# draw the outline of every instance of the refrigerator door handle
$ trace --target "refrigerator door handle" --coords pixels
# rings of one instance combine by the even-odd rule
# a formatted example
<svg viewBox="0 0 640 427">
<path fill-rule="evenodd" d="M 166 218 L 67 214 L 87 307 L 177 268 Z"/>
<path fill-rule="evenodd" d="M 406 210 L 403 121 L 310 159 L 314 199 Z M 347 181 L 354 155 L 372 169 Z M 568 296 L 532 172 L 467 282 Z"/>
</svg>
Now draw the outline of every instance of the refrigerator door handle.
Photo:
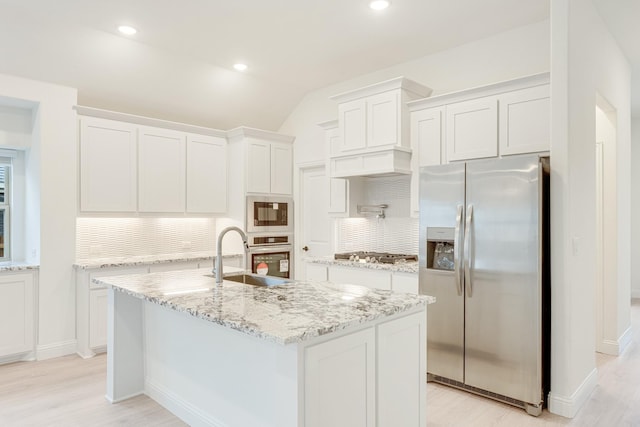
<svg viewBox="0 0 640 427">
<path fill-rule="evenodd" d="M 463 243 L 460 238 L 464 235 L 461 232 L 464 226 L 463 205 L 458 205 L 457 207 L 456 224 L 454 234 L 454 270 L 458 296 L 462 296 L 463 290 L 463 278 L 461 270 L 462 250 Z"/>
<path fill-rule="evenodd" d="M 472 258 L 471 249 L 471 229 L 473 213 L 473 205 L 469 204 L 467 208 L 467 214 L 465 227 L 464 246 L 464 272 L 466 288 L 467 297 L 471 297 L 472 295 L 471 260 Z"/>
</svg>

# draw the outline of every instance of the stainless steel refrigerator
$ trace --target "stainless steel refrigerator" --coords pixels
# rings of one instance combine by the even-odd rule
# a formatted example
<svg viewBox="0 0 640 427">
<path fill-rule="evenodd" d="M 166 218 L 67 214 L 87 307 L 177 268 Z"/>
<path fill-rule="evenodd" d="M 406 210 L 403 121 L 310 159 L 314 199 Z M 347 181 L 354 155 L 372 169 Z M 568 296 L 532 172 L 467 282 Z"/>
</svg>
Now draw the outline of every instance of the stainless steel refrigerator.
<svg viewBox="0 0 640 427">
<path fill-rule="evenodd" d="M 548 387 L 549 339 L 549 236 L 548 206 L 549 159 L 535 155 L 525 155 L 486 160 L 477 160 L 422 168 L 420 178 L 420 293 L 436 296 L 437 302 L 429 307 L 427 327 L 427 369 L 430 379 L 525 408 L 532 416 L 540 413 Z"/>
</svg>

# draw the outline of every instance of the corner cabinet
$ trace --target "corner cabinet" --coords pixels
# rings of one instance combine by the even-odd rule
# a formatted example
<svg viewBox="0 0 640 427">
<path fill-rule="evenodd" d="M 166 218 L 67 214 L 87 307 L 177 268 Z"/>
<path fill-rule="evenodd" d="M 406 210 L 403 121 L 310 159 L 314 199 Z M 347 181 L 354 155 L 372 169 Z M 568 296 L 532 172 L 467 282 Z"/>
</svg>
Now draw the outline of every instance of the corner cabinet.
<svg viewBox="0 0 640 427">
<path fill-rule="evenodd" d="M 406 103 L 411 100 L 429 96 L 431 89 L 403 77 L 400 77 L 362 88 L 330 97 L 338 103 L 338 142 L 330 151 L 329 176 L 335 178 L 370 175 L 403 173 L 407 174 L 411 172 L 411 153 L 409 137 L 409 115 Z"/>
<path fill-rule="evenodd" d="M 125 213 L 218 214 L 227 212 L 227 153 L 226 138 L 222 136 L 196 134 L 180 130 L 162 128 L 95 117 L 80 116 L 80 211 L 84 213 L 107 213 L 116 212 Z M 153 119 L 138 118 L 142 121 L 154 123 Z M 175 125 L 179 128 L 193 128 L 186 125 Z M 225 134 L 211 129 L 212 133 Z M 87 107 L 79 107 L 80 112 Z M 109 113 L 115 117 L 119 113 Z"/>
<path fill-rule="evenodd" d="M 0 362 L 20 360 L 34 351 L 35 345 L 35 273 L 25 272 L 16 273 L 12 272 L 2 272 L 0 276 L 0 325 Z"/>
</svg>

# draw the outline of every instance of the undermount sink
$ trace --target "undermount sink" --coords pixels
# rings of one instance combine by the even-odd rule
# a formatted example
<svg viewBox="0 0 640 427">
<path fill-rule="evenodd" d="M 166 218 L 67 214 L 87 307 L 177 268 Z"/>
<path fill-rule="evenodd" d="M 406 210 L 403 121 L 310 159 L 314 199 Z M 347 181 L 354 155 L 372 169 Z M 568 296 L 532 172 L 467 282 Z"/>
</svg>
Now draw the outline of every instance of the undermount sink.
<svg viewBox="0 0 640 427">
<path fill-rule="evenodd" d="M 277 277 L 256 275 L 254 274 L 237 274 L 233 275 L 224 276 L 223 279 L 240 283 L 257 286 L 266 286 L 268 287 L 275 286 L 291 282 L 289 280 Z"/>
</svg>

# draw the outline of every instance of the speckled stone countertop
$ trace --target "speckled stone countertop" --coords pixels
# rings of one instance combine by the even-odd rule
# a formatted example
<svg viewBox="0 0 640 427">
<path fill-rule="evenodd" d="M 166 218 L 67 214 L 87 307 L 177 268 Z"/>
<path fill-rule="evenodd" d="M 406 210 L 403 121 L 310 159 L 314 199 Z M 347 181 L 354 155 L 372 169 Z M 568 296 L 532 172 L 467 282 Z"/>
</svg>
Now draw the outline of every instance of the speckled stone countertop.
<svg viewBox="0 0 640 427">
<path fill-rule="evenodd" d="M 190 253 L 182 253 L 155 255 L 120 257 L 101 258 L 77 260 L 73 266 L 77 269 L 93 269 L 142 265 L 147 265 L 163 263 L 195 261 L 211 261 L 216 257 L 212 252 L 194 252 Z M 223 258 L 229 258 L 242 257 L 242 254 L 231 254 L 227 255 L 223 255 Z"/>
<path fill-rule="evenodd" d="M 419 269 L 418 262 L 414 261 L 394 264 L 380 263 L 362 263 L 357 261 L 337 260 L 332 257 L 306 257 L 305 262 L 320 264 L 341 266 L 358 268 L 362 268 L 395 272 L 413 273 L 418 274 Z"/>
<path fill-rule="evenodd" d="M 293 282 L 273 287 L 252 286 L 226 280 L 218 287 L 207 269 L 181 271 L 109 277 L 94 279 L 95 283 L 110 286 L 116 290 L 150 302 L 237 330 L 256 337 L 281 344 L 295 343 L 422 306 L 436 301 L 434 297 L 370 289 L 359 286 L 312 282 Z"/>
<path fill-rule="evenodd" d="M 0 272 L 20 271 L 33 270 L 39 270 L 39 265 L 30 263 L 22 262 L 16 262 L 11 261 L 7 262 L 0 262 Z"/>
</svg>

